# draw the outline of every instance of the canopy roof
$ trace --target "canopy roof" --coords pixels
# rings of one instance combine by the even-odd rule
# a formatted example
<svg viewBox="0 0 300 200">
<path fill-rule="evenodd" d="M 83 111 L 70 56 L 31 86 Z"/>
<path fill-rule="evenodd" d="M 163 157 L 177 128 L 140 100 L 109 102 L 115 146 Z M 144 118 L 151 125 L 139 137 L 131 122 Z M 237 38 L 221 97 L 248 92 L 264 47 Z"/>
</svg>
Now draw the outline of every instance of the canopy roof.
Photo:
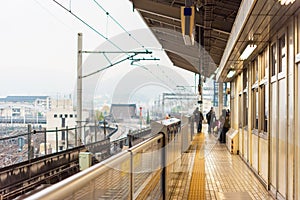
<svg viewBox="0 0 300 200">
<path fill-rule="evenodd" d="M 177 66 L 184 69 L 197 73 L 201 70 L 201 74 L 207 77 L 211 76 L 219 65 L 237 13 L 241 2 L 241 0 L 154 0 L 131 0 L 135 9 L 137 9 L 162 45 L 172 62 Z M 186 5 L 186 3 L 196 7 L 195 20 L 195 41 L 198 43 L 193 46 L 185 46 L 181 32 L 181 15 L 180 11 L 181 7 Z M 205 49 L 204 53 L 200 53 L 199 43 Z"/>
</svg>

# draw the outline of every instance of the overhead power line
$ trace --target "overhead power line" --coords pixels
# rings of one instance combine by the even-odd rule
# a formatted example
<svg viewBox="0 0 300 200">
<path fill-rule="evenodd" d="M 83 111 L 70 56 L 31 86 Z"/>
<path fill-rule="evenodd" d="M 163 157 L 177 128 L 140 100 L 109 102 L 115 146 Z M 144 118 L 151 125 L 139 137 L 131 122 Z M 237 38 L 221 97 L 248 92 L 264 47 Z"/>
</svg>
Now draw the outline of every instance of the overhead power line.
<svg viewBox="0 0 300 200">
<path fill-rule="evenodd" d="M 107 66 L 98 70 L 83 76 L 78 78 L 84 78 L 88 77 L 105 70 L 123 62 L 127 60 L 131 60 L 132 61 L 131 64 L 133 64 L 135 62 L 141 61 L 152 60 L 156 61 L 160 59 L 156 58 L 133 58 L 136 56 L 140 54 L 149 54 L 153 53 L 148 51 L 142 52 L 132 52 L 128 51 L 130 52 L 123 52 L 127 54 L 133 54 L 128 56 L 127 57 L 117 61 L 113 63 L 109 61 L 110 64 Z M 105 55 L 105 53 L 121 53 L 119 52 L 114 52 L 116 51 L 109 52 L 97 51 L 93 52 L 89 51 L 82 51 L 82 53 L 100 53 Z"/>
<path fill-rule="evenodd" d="M 76 30 L 74 29 L 60 19 L 54 14 L 48 9 L 50 8 L 48 8 L 37 0 L 33 0 L 34 2 L 46 12 L 60 23 L 70 30 L 72 31 Z"/>
<path fill-rule="evenodd" d="M 131 60 L 131 64 L 132 66 L 135 62 L 142 61 L 151 60 L 155 60 L 156 61 L 160 59 L 156 58 L 133 58 L 136 56 L 141 53 L 144 54 L 152 54 L 152 52 L 145 48 L 145 46 L 140 42 L 125 29 L 114 17 L 110 15 L 108 11 L 103 8 L 96 0 L 93 0 L 101 10 L 105 12 L 107 16 L 108 16 L 123 30 L 127 33 L 129 37 L 130 37 L 135 41 L 143 48 L 145 49 L 145 52 L 124 51 L 124 50 L 120 48 L 120 47 L 110 40 L 97 30 L 73 12 L 72 13 L 71 6 L 71 0 L 70 0 L 69 5 L 69 9 L 62 5 L 62 4 L 55 0 L 53 0 L 54 2 L 66 11 L 68 12 L 81 22 L 108 42 L 121 51 L 122 52 L 114 51 L 110 51 L 112 52 L 106 51 L 81 51 L 81 53 L 102 53 L 108 61 L 109 65 L 103 68 L 96 71 L 83 76 L 78 78 L 85 78 L 93 75 L 118 64 L 127 60 Z M 112 63 L 106 56 L 105 53 L 124 53 L 128 56 L 127 57 L 118 61 Z M 167 78 L 169 78 L 168 75 Z M 155 76 L 153 73 L 152 74 Z"/>
<path fill-rule="evenodd" d="M 146 50 L 147 50 L 144 45 L 140 42 L 130 33 L 113 17 L 110 13 L 106 10 L 95 0 L 93 0 L 98 7 L 104 12 L 105 12 L 105 14 L 111 18 L 121 29 L 127 33 L 129 37 L 130 37 L 135 41 L 143 48 Z"/>
<path fill-rule="evenodd" d="M 126 52 L 123 50 L 117 45 L 102 34 L 97 30 L 90 25 L 85 21 L 78 16 L 70 10 L 68 9 L 60 3 L 55 0 L 52 1 L 54 2 L 62 8 L 67 11 L 76 18 L 88 27 L 93 31 L 96 33 L 111 44 L 118 49 L 123 52 Z"/>
<path fill-rule="evenodd" d="M 134 56 L 135 56 L 137 55 L 132 55 L 130 56 L 129 56 L 116 62 L 112 63 L 109 65 L 105 67 L 94 72 L 88 74 L 81 77 L 78 78 L 85 78 L 93 75 L 107 69 L 112 67 L 118 64 L 127 60 L 128 60 Z"/>
</svg>

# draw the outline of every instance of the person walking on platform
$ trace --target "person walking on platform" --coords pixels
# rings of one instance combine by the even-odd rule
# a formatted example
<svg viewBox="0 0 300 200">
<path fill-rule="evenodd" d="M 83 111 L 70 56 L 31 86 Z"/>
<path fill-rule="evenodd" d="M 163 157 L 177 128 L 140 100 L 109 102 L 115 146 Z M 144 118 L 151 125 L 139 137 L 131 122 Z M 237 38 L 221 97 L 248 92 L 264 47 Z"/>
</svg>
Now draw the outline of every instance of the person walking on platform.
<svg viewBox="0 0 300 200">
<path fill-rule="evenodd" d="M 226 143 L 226 134 L 227 132 L 230 128 L 230 112 L 229 112 L 224 109 L 223 111 L 222 109 L 222 116 L 220 117 L 221 125 L 222 131 L 221 129 L 220 142 L 222 143 Z"/>
<path fill-rule="evenodd" d="M 206 114 L 206 118 L 208 125 L 208 133 L 211 133 L 211 129 L 215 128 L 213 126 L 213 125 L 216 119 L 215 112 L 213 109 L 213 107 L 211 107 L 210 111 Z"/>
<path fill-rule="evenodd" d="M 198 132 L 201 133 L 202 131 L 202 123 L 204 119 L 203 115 L 201 111 L 199 111 L 199 114 L 200 118 L 198 124 Z"/>
<path fill-rule="evenodd" d="M 198 110 L 200 109 L 197 107 L 194 112 L 193 114 L 194 114 L 195 121 L 197 125 L 197 129 L 198 133 L 201 133 L 202 131 L 202 122 L 204 118 L 202 112 Z"/>
</svg>

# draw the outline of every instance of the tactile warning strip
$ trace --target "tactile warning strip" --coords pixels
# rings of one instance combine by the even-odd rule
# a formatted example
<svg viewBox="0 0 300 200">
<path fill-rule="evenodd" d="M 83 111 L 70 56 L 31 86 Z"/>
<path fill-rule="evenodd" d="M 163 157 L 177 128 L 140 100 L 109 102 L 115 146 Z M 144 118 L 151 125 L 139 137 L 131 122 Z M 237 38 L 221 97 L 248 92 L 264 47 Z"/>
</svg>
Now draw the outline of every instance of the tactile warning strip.
<svg viewBox="0 0 300 200">
<path fill-rule="evenodd" d="M 263 200 L 272 199 L 268 192 L 253 173 L 242 160 L 239 155 L 231 155 L 227 149 L 225 144 L 220 144 L 215 136 L 207 133 L 207 126 L 204 126 L 204 133 L 194 135 L 192 144 L 189 151 L 185 153 L 182 158 L 182 172 L 178 177 L 174 184 L 174 188 L 169 199 L 175 200 L 188 199 L 212 199 L 217 200 L 234 199 L 241 199 L 240 197 L 246 198 L 245 195 L 249 199 L 259 199 Z"/>
<path fill-rule="evenodd" d="M 194 161 L 194 165 L 192 175 L 189 192 L 188 199 L 193 199 L 197 200 L 201 199 L 205 199 L 205 171 L 204 152 L 204 135 L 205 134 L 202 133 L 195 135 L 192 145 L 197 147 L 196 148 L 196 155 Z"/>
</svg>

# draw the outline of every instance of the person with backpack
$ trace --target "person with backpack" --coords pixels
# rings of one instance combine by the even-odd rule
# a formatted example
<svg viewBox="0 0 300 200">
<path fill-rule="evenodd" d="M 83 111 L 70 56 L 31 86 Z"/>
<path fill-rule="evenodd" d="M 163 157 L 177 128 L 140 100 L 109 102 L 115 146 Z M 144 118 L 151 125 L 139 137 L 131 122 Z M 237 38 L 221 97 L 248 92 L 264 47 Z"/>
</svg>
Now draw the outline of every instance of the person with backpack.
<svg viewBox="0 0 300 200">
<path fill-rule="evenodd" d="M 211 133 L 211 129 L 215 128 L 213 126 L 213 125 L 216 119 L 214 109 L 213 111 L 213 107 L 211 107 L 210 111 L 206 114 L 206 118 L 208 125 L 208 133 Z"/>
<path fill-rule="evenodd" d="M 222 116 L 220 118 L 222 130 L 221 131 L 220 138 L 220 142 L 222 143 L 226 143 L 226 134 L 227 132 L 230 128 L 230 112 L 229 112 L 224 109 L 223 111 L 222 109 Z"/>
</svg>

